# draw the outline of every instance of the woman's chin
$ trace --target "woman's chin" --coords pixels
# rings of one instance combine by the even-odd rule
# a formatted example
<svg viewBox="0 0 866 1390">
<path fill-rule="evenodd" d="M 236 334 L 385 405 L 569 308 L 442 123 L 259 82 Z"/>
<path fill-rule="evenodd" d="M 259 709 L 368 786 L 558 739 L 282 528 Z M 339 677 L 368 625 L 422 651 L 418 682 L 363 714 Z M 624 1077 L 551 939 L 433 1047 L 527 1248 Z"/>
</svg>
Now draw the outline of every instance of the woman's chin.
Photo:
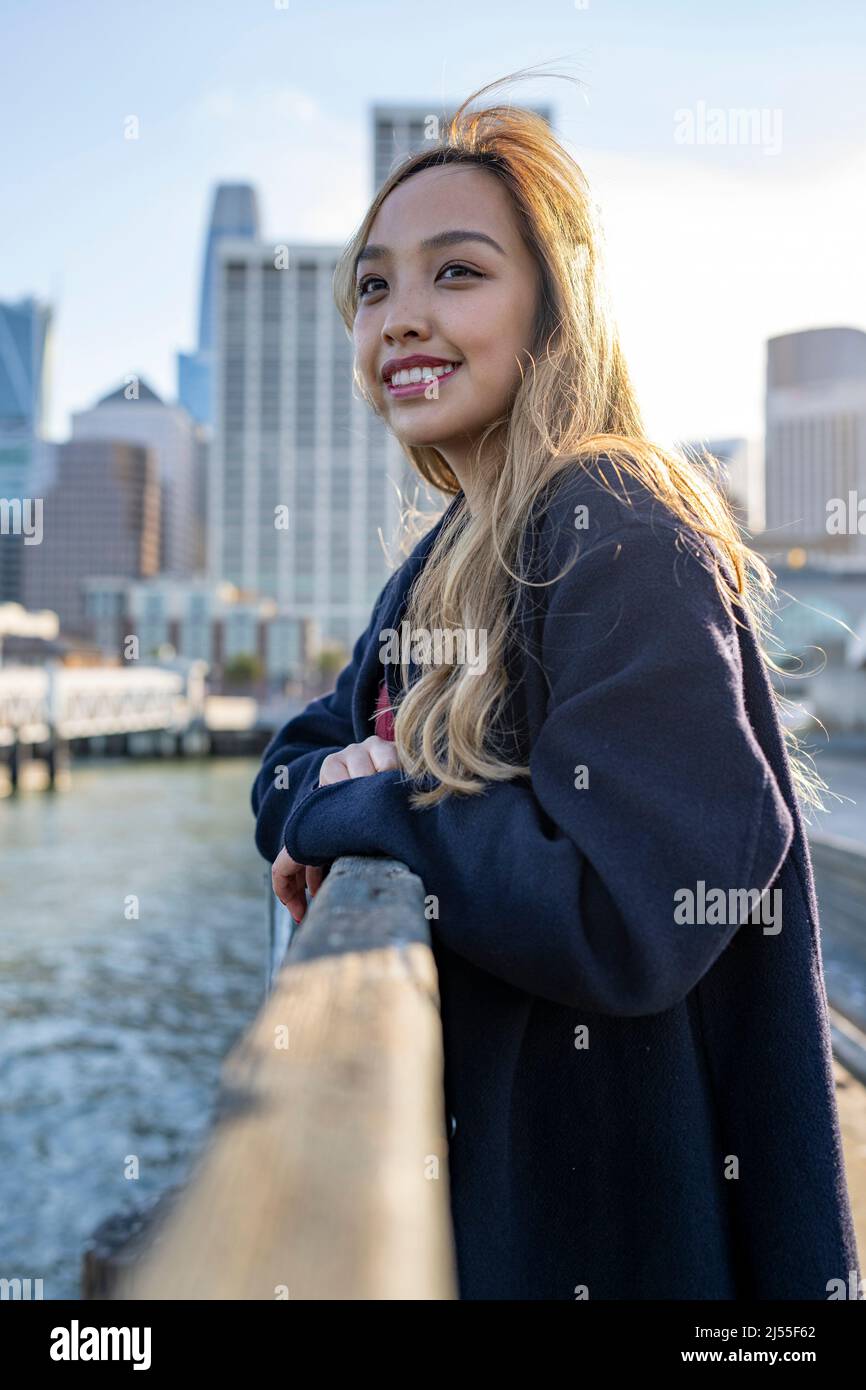
<svg viewBox="0 0 866 1390">
<path fill-rule="evenodd" d="M 408 447 L 436 447 L 449 437 L 454 432 L 443 428 L 441 422 L 417 422 L 402 420 L 396 420 L 392 418 L 390 422 L 392 431 L 401 444 Z"/>
<path fill-rule="evenodd" d="M 415 434 L 417 433 L 409 434 L 405 432 L 395 433 L 399 443 L 405 447 L 412 448 L 434 448 L 438 447 L 440 442 L 438 435 Z"/>
<path fill-rule="evenodd" d="M 453 439 L 476 433 L 479 427 L 474 419 L 468 421 L 464 416 L 440 410 L 435 408 L 423 412 L 420 408 L 416 410 L 390 410 L 388 418 L 388 426 L 403 446 L 438 447 Z"/>
</svg>

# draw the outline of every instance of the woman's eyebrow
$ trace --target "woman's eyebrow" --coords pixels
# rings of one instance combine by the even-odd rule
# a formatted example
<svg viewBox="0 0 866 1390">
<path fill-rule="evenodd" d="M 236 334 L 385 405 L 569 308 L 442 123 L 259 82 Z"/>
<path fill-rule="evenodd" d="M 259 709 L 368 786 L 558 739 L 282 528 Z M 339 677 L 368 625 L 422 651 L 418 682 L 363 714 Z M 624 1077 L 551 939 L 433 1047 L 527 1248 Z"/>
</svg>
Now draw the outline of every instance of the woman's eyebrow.
<svg viewBox="0 0 866 1390">
<path fill-rule="evenodd" d="M 463 229 L 455 229 L 436 234 L 420 242 L 420 250 L 437 249 L 467 241 L 476 241 L 489 245 L 502 255 L 506 254 L 502 247 L 488 234 L 478 231 Z M 382 245 L 369 243 L 356 256 L 356 267 L 363 260 L 371 260 L 382 259 L 390 254 L 390 249 Z"/>
</svg>

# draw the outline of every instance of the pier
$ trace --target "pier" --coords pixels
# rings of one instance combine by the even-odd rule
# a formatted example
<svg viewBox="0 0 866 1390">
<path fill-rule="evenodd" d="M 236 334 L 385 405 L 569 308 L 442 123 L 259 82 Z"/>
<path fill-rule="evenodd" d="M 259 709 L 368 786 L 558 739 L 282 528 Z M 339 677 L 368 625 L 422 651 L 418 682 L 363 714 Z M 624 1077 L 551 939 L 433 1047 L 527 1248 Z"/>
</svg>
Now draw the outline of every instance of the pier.
<svg viewBox="0 0 866 1390">
<path fill-rule="evenodd" d="M 258 755 L 266 744 L 272 728 L 261 717 L 258 702 L 251 697 L 207 694 L 205 662 L 184 662 L 177 666 L 99 667 L 0 667 L 0 778 L 12 793 L 24 786 L 52 789 L 69 778 L 70 759 L 81 756 L 176 756 L 236 753 Z"/>
</svg>

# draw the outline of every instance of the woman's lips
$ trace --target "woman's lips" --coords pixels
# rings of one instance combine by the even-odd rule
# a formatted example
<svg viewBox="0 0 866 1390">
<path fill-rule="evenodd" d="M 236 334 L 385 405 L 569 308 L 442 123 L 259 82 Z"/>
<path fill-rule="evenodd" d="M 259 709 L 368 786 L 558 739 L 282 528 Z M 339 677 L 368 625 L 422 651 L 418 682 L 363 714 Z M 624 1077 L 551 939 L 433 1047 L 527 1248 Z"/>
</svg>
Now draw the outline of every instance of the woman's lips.
<svg viewBox="0 0 866 1390">
<path fill-rule="evenodd" d="M 390 397 L 397 398 L 405 398 L 423 396 L 434 381 L 439 388 L 456 375 L 463 363 L 458 363 L 445 376 L 432 376 L 417 382 L 401 386 L 393 386 L 390 381 L 385 383 Z M 436 399 L 438 395 L 431 395 L 429 399 Z"/>
</svg>

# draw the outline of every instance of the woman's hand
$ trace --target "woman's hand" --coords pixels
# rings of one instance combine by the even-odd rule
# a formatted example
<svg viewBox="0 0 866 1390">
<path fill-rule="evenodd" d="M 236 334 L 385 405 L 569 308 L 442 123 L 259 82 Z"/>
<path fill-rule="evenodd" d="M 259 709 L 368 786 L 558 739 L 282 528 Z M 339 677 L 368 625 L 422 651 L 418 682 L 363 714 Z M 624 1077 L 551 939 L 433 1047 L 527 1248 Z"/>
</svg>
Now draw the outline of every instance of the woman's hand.
<svg viewBox="0 0 866 1390">
<path fill-rule="evenodd" d="M 343 780 L 370 775 L 399 767 L 395 744 L 372 734 L 361 743 L 351 744 L 339 752 L 328 755 L 320 766 L 319 786 L 329 785 Z"/>
<path fill-rule="evenodd" d="M 288 908 L 296 922 L 302 921 L 307 909 L 305 887 L 309 887 L 314 896 L 324 879 L 324 872 L 321 867 L 300 865 L 289 855 L 287 850 L 283 847 L 272 866 L 272 883 L 274 892 L 278 899 Z"/>
<path fill-rule="evenodd" d="M 351 744 L 339 752 L 327 756 L 320 767 L 319 785 L 324 786 L 348 779 L 370 775 L 399 767 L 394 743 L 373 735 L 359 744 Z M 272 866 L 272 882 L 275 895 L 290 911 L 297 922 L 303 921 L 306 911 L 305 885 L 315 895 L 324 880 L 324 872 L 321 867 L 298 864 L 283 847 Z"/>
</svg>

